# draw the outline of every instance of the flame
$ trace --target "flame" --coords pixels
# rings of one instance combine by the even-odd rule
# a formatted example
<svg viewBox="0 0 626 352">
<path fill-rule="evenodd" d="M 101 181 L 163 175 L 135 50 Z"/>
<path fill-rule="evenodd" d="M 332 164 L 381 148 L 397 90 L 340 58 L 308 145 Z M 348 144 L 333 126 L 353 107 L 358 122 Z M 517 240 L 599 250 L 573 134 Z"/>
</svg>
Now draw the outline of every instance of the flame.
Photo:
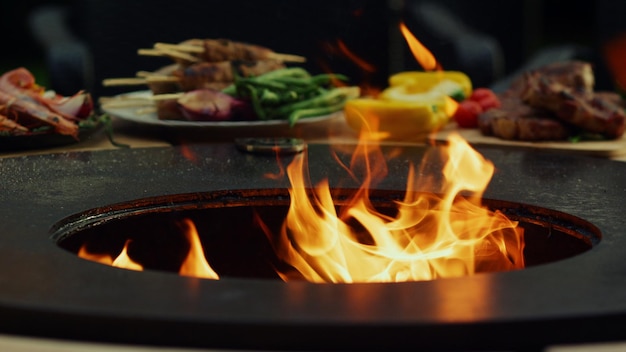
<svg viewBox="0 0 626 352">
<path fill-rule="evenodd" d="M 400 29 L 411 50 L 412 53 L 417 61 L 424 69 L 428 71 L 437 70 L 442 70 L 441 66 L 436 59 L 429 49 L 428 49 L 413 35 L 405 24 L 401 22 L 400 25 Z"/>
<path fill-rule="evenodd" d="M 189 219 L 183 219 L 179 224 L 183 231 L 183 233 L 189 244 L 189 250 L 179 270 L 179 275 L 211 279 L 219 279 L 218 275 L 211 267 L 205 258 L 203 249 L 195 224 Z M 144 270 L 142 265 L 132 260 L 128 254 L 128 246 L 132 240 L 128 239 L 119 255 L 114 258 L 110 254 L 102 253 L 93 253 L 88 250 L 86 244 L 82 245 L 77 254 L 81 258 L 97 262 L 103 264 L 126 269 L 140 271 Z"/>
<path fill-rule="evenodd" d="M 337 49 L 347 58 L 355 64 L 362 70 L 369 73 L 372 73 L 376 71 L 376 67 L 359 56 L 349 49 L 346 45 L 342 40 L 337 40 Z"/>
<path fill-rule="evenodd" d="M 183 263 L 180 268 L 179 274 L 185 276 L 190 276 L 211 279 L 219 279 L 218 275 L 211 267 L 208 263 L 204 255 L 203 249 L 195 224 L 189 219 L 184 219 L 181 223 L 181 227 L 183 227 L 185 236 L 190 245 L 189 251 Z"/>
<path fill-rule="evenodd" d="M 123 248 L 119 255 L 114 259 L 111 255 L 107 254 L 93 253 L 89 252 L 86 245 L 81 246 L 77 255 L 81 258 L 116 267 L 126 269 L 139 271 L 143 271 L 143 266 L 140 264 L 132 260 L 128 255 L 128 247 L 131 241 L 130 240 L 126 240 Z"/>
<path fill-rule="evenodd" d="M 127 240 L 125 243 L 121 253 L 111 264 L 112 266 L 132 270 L 141 271 L 143 270 L 143 266 L 133 261 L 128 255 L 128 246 L 131 240 Z"/>
<path fill-rule="evenodd" d="M 359 144 L 351 165 L 352 170 L 360 169 L 365 173 L 362 185 L 345 206 L 337 207 L 332 198 L 328 180 L 323 180 L 312 189 L 309 184 L 306 171 L 306 154 L 298 155 L 288 167 L 287 173 L 291 183 L 290 192 L 291 202 L 287 217 L 279 236 L 269 236 L 278 256 L 293 267 L 308 281 L 321 283 L 386 282 L 414 281 L 476 274 L 480 270 L 511 270 L 523 268 L 523 230 L 501 213 L 492 211 L 481 205 L 480 200 L 494 171 L 494 166 L 468 145 L 461 137 L 453 135 L 440 155 L 429 153 L 424 159 L 421 172 L 416 172 L 414 166 L 410 168 L 404 200 L 397 202 L 397 215 L 393 217 L 382 213 L 375 208 L 369 199 L 369 188 L 387 172 L 378 146 Z M 446 181 L 439 185 L 435 182 L 436 178 L 425 173 L 429 164 L 436 162 L 437 158 L 446 161 L 442 171 Z M 285 282 L 289 280 L 288 273 L 279 273 Z M 438 192 L 419 192 L 434 187 Z M 471 196 L 459 197 L 464 192 L 470 192 Z"/>
</svg>

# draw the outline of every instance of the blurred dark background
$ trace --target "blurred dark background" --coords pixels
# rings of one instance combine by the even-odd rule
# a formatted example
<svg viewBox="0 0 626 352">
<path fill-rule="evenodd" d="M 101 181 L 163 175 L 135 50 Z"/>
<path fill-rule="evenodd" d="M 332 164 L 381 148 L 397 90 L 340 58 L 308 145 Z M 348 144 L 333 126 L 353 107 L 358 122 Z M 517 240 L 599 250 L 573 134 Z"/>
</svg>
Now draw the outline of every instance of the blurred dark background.
<svg viewBox="0 0 626 352">
<path fill-rule="evenodd" d="M 43 1 L 30 0 L 18 2 L 2 2 L 4 49 L 0 64 L 2 72 L 21 66 L 31 69 L 40 84 L 69 95 L 74 89 L 85 88 L 99 96 L 116 94 L 134 89 L 128 87 L 106 88 L 100 84 L 103 78 L 132 77 L 138 70 L 152 70 L 171 62 L 166 58 L 140 57 L 136 49 L 150 47 L 155 42 L 176 42 L 191 38 L 223 38 L 260 44 L 281 52 L 303 55 L 309 59 L 305 66 L 312 71 L 330 70 L 347 74 L 357 83 L 366 82 L 383 87 L 389 74 L 402 70 L 419 68 L 408 49 L 398 29 L 399 22 L 404 21 L 415 36 L 430 49 L 445 69 L 461 70 L 469 74 L 476 86 L 489 86 L 514 74 L 538 56 L 540 62 L 568 56 L 593 61 L 597 69 L 597 82 L 600 87 L 611 89 L 613 81 L 603 64 L 600 52 L 601 44 L 617 33 L 626 31 L 623 0 L 574 0 L 566 2 L 558 0 L 463 0 L 319 0 L 315 1 L 263 0 L 179 0 L 175 1 L 145 0 L 71 0 Z M 350 51 L 377 68 L 369 73 L 358 67 L 337 50 L 338 39 L 342 41 Z M 56 12 L 36 11 L 58 6 L 65 9 L 60 16 L 40 16 Z M 64 28 L 59 29 L 59 17 Z"/>
</svg>

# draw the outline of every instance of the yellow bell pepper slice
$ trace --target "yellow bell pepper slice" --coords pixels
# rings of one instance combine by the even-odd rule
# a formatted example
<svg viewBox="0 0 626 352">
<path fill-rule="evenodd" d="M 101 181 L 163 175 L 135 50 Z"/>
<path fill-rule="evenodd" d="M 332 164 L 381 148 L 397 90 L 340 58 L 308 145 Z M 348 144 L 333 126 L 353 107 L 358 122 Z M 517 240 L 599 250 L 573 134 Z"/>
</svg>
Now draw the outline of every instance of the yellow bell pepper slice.
<svg viewBox="0 0 626 352">
<path fill-rule="evenodd" d="M 408 138 L 413 139 L 426 136 L 427 134 L 444 126 L 449 120 L 448 115 L 437 105 L 403 101 L 394 101 L 371 98 L 358 98 L 347 101 L 344 107 L 344 115 L 349 126 L 355 130 L 359 131 L 365 128 L 373 132 L 382 132 L 387 134 L 392 139 L 404 139 Z"/>
<path fill-rule="evenodd" d="M 389 77 L 389 87 L 405 86 L 408 92 L 415 93 L 422 93 L 430 91 L 437 87 L 439 85 L 445 85 L 445 82 L 452 82 L 460 86 L 465 97 L 466 98 L 470 96 L 473 89 L 471 80 L 465 73 L 458 71 L 405 71 L 394 74 Z"/>
</svg>

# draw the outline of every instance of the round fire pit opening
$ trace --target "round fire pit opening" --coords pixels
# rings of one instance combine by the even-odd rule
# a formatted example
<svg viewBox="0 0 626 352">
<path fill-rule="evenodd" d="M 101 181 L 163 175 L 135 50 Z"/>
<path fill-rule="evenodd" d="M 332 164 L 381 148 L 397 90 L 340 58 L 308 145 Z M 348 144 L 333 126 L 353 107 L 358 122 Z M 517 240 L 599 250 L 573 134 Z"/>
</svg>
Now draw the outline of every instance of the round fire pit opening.
<svg viewBox="0 0 626 352">
<path fill-rule="evenodd" d="M 272 233 L 278 233 L 289 209 L 289 192 L 285 189 L 260 189 L 256 190 L 234 190 L 172 195 L 141 199 L 92 209 L 61 220 L 52 227 L 52 238 L 59 247 L 80 256 L 81 250 L 114 258 L 124 251 L 132 261 L 140 264 L 144 270 L 151 270 L 178 273 L 190 247 L 189 241 L 181 233 L 180 223 L 184 219 L 189 219 L 195 224 L 205 257 L 220 278 L 281 279 L 276 269 L 287 265 L 279 260 L 266 236 L 267 228 Z M 499 200 L 482 199 L 482 204 L 491 210 L 500 211 L 524 229 L 524 257 L 525 267 L 550 263 L 581 254 L 593 248 L 602 239 L 599 229 L 589 222 L 569 214 L 540 207 Z M 392 206 L 393 202 L 402 199 L 404 192 L 385 190 L 372 190 L 370 200 L 379 212 L 392 214 L 396 209 Z M 335 206 L 341 206 L 353 190 L 333 189 Z M 261 219 L 266 227 L 265 232 L 254 219 Z"/>
</svg>

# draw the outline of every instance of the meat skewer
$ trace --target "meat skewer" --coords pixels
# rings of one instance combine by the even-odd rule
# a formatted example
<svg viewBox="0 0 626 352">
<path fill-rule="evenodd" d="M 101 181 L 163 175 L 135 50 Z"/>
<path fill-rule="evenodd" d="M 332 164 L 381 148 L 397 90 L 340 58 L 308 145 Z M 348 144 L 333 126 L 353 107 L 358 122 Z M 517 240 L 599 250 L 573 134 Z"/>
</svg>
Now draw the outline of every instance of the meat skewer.
<svg viewBox="0 0 626 352">
<path fill-rule="evenodd" d="M 187 91 L 205 88 L 222 89 L 234 82 L 236 76 L 247 77 L 255 76 L 286 67 L 282 62 L 275 60 L 262 60 L 258 61 L 232 61 L 210 62 L 201 62 L 185 67 L 178 66 L 175 68 L 169 67 L 169 70 L 159 70 L 161 73 L 151 74 L 143 74 L 143 77 L 108 79 L 103 80 L 103 85 L 108 86 L 131 85 L 136 85 L 147 84 L 150 88 L 156 94 L 171 92 L 175 90 L 182 91 Z M 168 85 L 167 88 L 163 85 Z"/>
<path fill-rule="evenodd" d="M 212 62 L 239 60 L 244 60 L 251 61 L 272 59 L 284 62 L 305 62 L 306 58 L 297 55 L 277 53 L 267 47 L 224 39 L 191 39 L 178 44 L 162 43 L 156 43 L 153 49 L 140 49 L 139 55 L 148 55 L 169 56 L 182 61 L 181 63 L 186 64 L 203 61 Z"/>
</svg>

